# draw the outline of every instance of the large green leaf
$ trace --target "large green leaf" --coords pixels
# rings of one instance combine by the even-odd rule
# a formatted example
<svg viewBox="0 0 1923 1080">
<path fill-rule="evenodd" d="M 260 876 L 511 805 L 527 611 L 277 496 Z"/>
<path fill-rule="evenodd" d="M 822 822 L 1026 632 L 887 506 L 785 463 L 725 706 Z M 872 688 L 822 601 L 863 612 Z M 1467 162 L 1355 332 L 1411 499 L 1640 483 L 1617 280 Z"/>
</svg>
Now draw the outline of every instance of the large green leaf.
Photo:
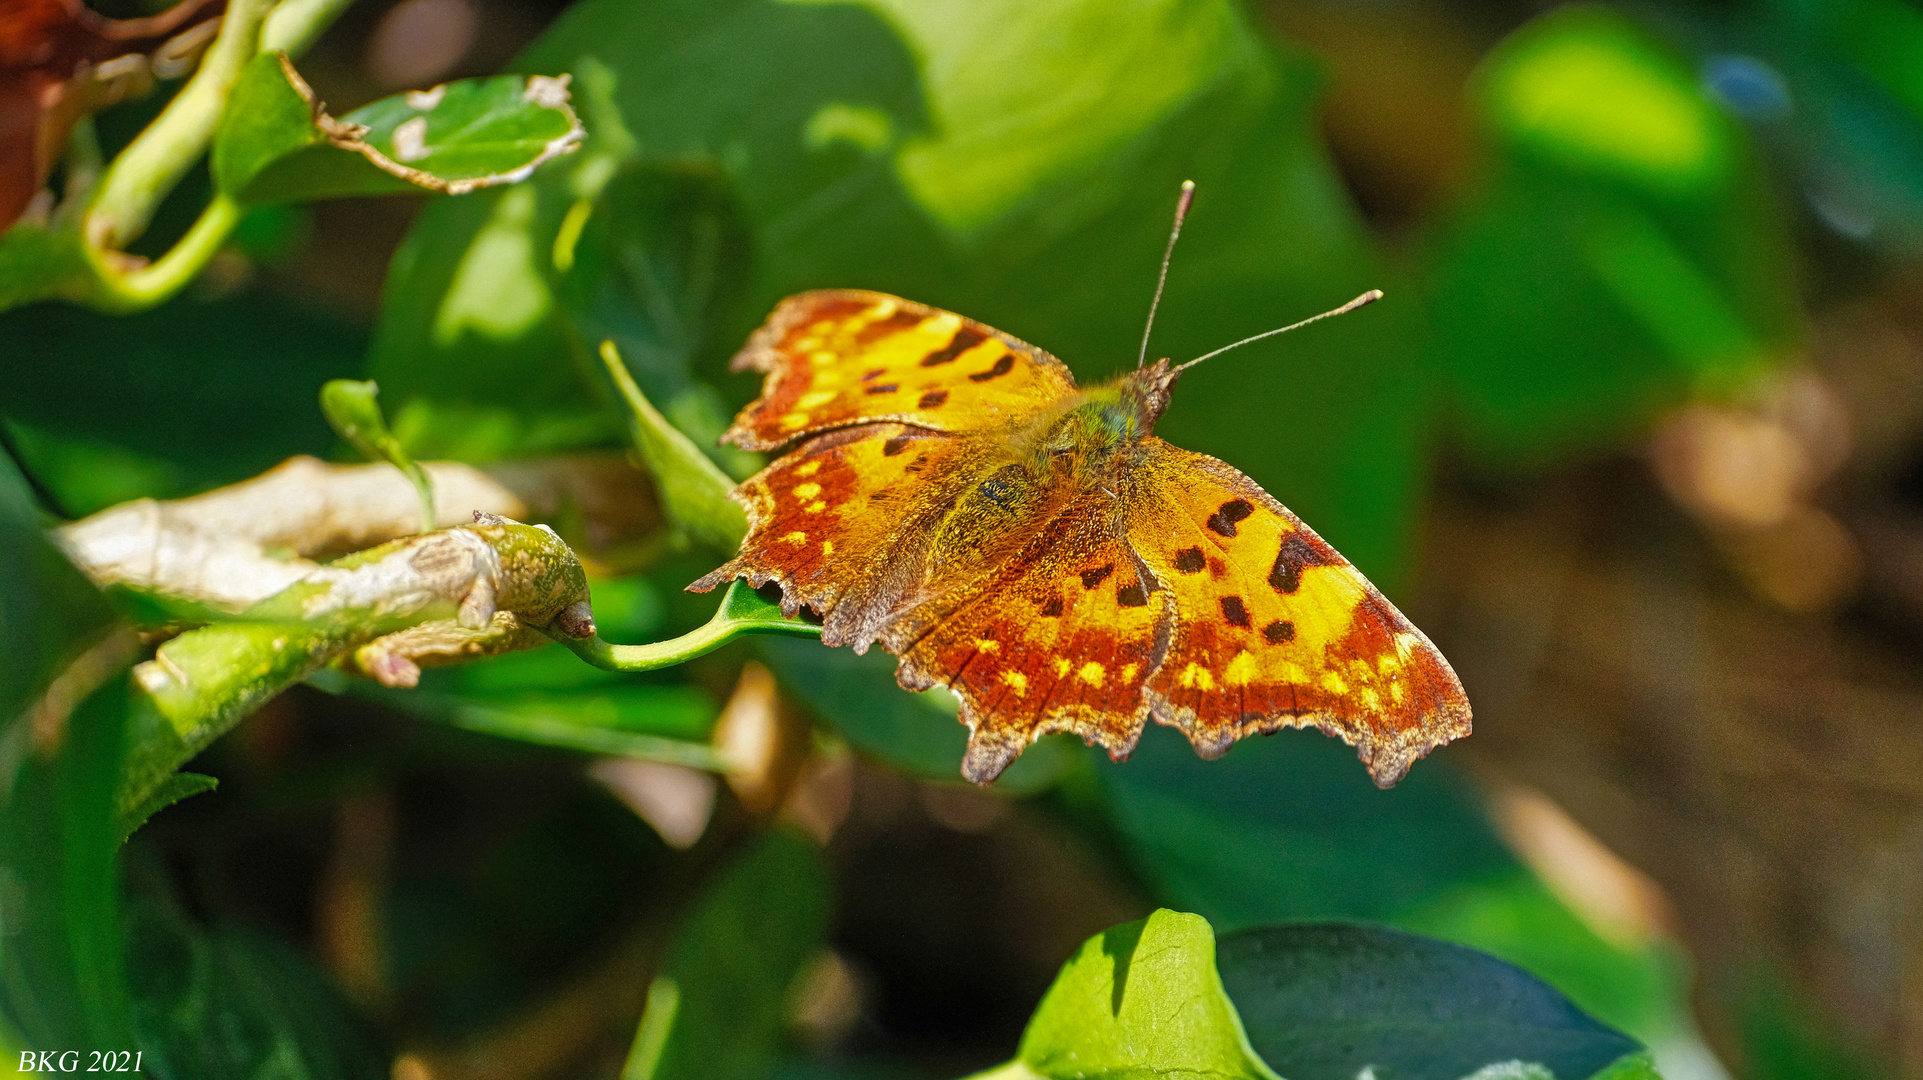
<svg viewBox="0 0 1923 1080">
<path fill-rule="evenodd" d="M 26 489 L 11 461 L 0 456 L 0 563 L 7 567 L 5 588 L 0 588 L 0 651 L 8 657 L 0 672 L 0 1015 L 28 1049 L 131 1047 L 116 879 L 114 801 L 129 697 L 124 670 L 132 651 L 111 637 L 112 611 L 103 597 L 42 535 Z"/>
<path fill-rule="evenodd" d="M 231 925 L 197 926 L 168 895 L 170 888 L 154 860 L 134 858 L 129 876 L 136 885 L 128 912 L 128 948 L 134 1019 L 144 1056 L 142 1071 L 165 1080 L 372 1080 L 388 1075 L 391 1053 L 313 963 L 283 942 L 255 929 Z"/>
<path fill-rule="evenodd" d="M 1689 392 L 1728 392 L 1789 353 L 1799 334 L 1799 314 L 1787 226 L 1740 128 L 1711 101 L 1693 66 L 1625 17 L 1607 9 L 1577 6 L 1558 10 L 1519 30 L 1490 56 L 1475 86 L 1474 103 L 1490 149 L 1475 181 L 1434 230 L 1428 255 L 1440 360 L 1453 380 L 1469 445 L 1479 459 L 1509 469 L 1619 438 Z"/>
<path fill-rule="evenodd" d="M 788 992 L 803 964 L 821 946 L 829 914 L 828 876 L 817 847 L 796 834 L 777 829 L 754 842 L 705 894 L 678 933 L 673 949 L 653 986 L 622 1080 L 755 1080 L 772 1072 L 783 1046 Z"/>
<path fill-rule="evenodd" d="M 895 681 L 896 659 L 877 648 L 862 656 L 846 648 L 828 648 L 816 643 L 763 638 L 756 644 L 787 689 L 858 750 L 913 773 L 932 778 L 959 781 L 968 730 L 958 721 L 958 701 L 944 689 L 915 694 L 903 691 Z M 996 790 L 1012 794 L 1032 793 L 1052 786 L 1081 763 L 1081 746 L 1071 735 L 1047 736 L 1029 748 L 995 781 Z"/>
<path fill-rule="evenodd" d="M 1338 917 L 1388 919 L 1465 882 L 1502 875 L 1514 866 L 1462 780 L 1441 761 L 1422 762 L 1392 791 L 1376 790 L 1347 747 L 1312 732 L 1287 732 L 1238 744 L 1220 761 L 1204 761 L 1174 732 L 1153 727 L 1127 764 L 1099 770 L 1108 810 L 1123 842 L 1163 901 L 1199 912 L 1226 931 L 1292 919 Z"/>
<path fill-rule="evenodd" d="M 1118 926 L 1088 940 L 1066 964 L 1029 1021 L 1014 1063 L 981 1075 L 980 1080 L 1093 1080 L 1277 1080 L 1276 1075 L 1255 1053 L 1216 968 L 1216 944 L 1210 925 L 1199 916 L 1163 909 L 1140 921 Z"/>
<path fill-rule="evenodd" d="M 597 404 L 586 363 L 553 364 L 555 355 L 581 356 L 580 306 L 557 295 L 556 274 L 610 203 L 609 171 L 627 167 L 689 168 L 724 186 L 749 240 L 722 275 L 748 283 L 739 300 L 705 316 L 700 342 L 682 346 L 709 375 L 780 296 L 814 285 L 872 286 L 965 312 L 1053 350 L 1088 378 L 1131 364 L 1172 199 L 1182 179 L 1195 178 L 1202 190 L 1170 286 L 1156 351 L 1184 357 L 1329 306 L 1375 284 L 1390 288 L 1390 302 L 1338 323 L 1245 350 L 1189 375 L 1162 428 L 1178 442 L 1225 457 L 1271 487 L 1365 567 L 1387 576 L 1399 563 L 1421 467 L 1425 381 L 1415 359 L 1420 312 L 1384 273 L 1313 137 L 1309 72 L 1269 49 L 1219 0 L 1164 0 L 1140 5 L 1141 30 L 1118 35 L 1111 5 L 1084 0 L 1033 6 L 829 4 L 591 0 L 573 7 L 519 63 L 524 70 L 573 70 L 594 136 L 578 159 L 545 171 L 529 186 L 430 206 L 396 260 L 370 371 L 415 414 L 499 418 L 492 430 L 521 432 L 508 450 Z M 661 307 L 639 293 L 629 298 L 628 323 L 663 328 Z M 597 71 L 616 123 L 603 122 L 589 76 Z M 633 355 L 636 379 L 654 392 L 646 356 Z M 944 179 L 929 162 L 970 162 Z M 439 454 L 459 445 L 453 437 L 414 450 Z M 617 321 L 603 296 L 593 323 Z M 598 142 L 618 126 L 620 146 Z"/>
<path fill-rule="evenodd" d="M 1351 1080 L 1366 1073 L 1380 1080 L 1456 1080 L 1473 1074 L 1585 1080 L 1640 1052 L 1637 1042 L 1590 1018 L 1538 977 L 1474 950 L 1386 928 L 1344 924 L 1308 924 L 1260 928 L 1225 937 L 1218 948 L 1222 982 L 1240 1013 L 1252 1045 L 1272 1067 L 1292 1080 Z M 1538 1071 L 1478 1072 L 1512 1062 L 1538 1066 Z M 1646 1069 L 1647 1065 L 1631 1061 L 1624 1069 Z"/>
</svg>

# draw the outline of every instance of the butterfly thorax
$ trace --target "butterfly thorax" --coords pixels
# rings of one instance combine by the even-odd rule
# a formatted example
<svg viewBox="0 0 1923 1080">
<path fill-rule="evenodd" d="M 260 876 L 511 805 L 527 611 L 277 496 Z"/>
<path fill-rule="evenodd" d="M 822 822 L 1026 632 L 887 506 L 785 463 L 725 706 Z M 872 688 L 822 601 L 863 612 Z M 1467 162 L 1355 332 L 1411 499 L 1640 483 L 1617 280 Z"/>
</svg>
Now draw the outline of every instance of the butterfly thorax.
<svg viewBox="0 0 1923 1080">
<path fill-rule="evenodd" d="M 1132 451 L 1151 431 L 1167 404 L 1173 379 L 1165 360 L 1131 372 L 1108 383 L 1081 391 L 1068 401 L 1067 408 L 1036 426 L 1030 458 L 1037 466 L 1047 459 L 1058 468 L 1065 464 L 1088 479 L 1094 479 L 1113 468 L 1126 466 Z"/>
</svg>

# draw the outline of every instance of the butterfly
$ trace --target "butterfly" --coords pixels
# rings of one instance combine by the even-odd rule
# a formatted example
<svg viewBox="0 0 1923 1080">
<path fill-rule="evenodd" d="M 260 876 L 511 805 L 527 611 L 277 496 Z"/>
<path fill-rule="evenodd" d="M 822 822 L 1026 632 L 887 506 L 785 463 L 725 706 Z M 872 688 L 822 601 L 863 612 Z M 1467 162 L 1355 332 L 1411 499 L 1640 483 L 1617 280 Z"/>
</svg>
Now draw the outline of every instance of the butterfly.
<svg viewBox="0 0 1923 1080">
<path fill-rule="evenodd" d="M 737 557 L 688 587 L 703 592 L 742 576 L 755 586 L 778 583 L 786 615 L 806 607 L 821 616 L 823 643 L 865 651 L 877 642 L 900 657 L 896 680 L 907 689 L 950 688 L 970 733 L 961 773 L 986 785 L 1041 734 L 1067 730 L 1125 759 L 1150 719 L 1180 729 L 1204 758 L 1218 757 L 1242 736 L 1310 725 L 1353 744 L 1376 783 L 1387 788 L 1427 751 L 1470 732 L 1470 710 L 1460 682 L 1440 652 L 1344 558 L 1252 480 L 1221 460 L 1175 447 L 1151 434 L 1182 369 L 1162 360 L 1085 390 L 1053 355 L 963 316 L 878 292 L 827 289 L 784 299 L 734 359 L 734 369 L 766 372 L 764 388 L 722 438 L 746 449 L 786 451 L 734 491 L 751 525 Z"/>
</svg>

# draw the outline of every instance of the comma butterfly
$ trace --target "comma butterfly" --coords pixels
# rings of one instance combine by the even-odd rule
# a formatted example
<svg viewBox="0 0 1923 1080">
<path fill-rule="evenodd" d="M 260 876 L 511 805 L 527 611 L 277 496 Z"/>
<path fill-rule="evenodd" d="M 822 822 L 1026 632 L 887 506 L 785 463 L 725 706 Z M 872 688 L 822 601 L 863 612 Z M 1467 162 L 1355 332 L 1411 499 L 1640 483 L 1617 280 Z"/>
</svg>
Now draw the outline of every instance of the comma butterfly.
<svg viewBox="0 0 1923 1080">
<path fill-rule="evenodd" d="M 878 642 L 901 658 L 896 679 L 909 690 L 945 685 L 958 695 L 970 737 L 961 772 L 977 784 L 988 784 L 1030 743 L 1047 732 L 1070 731 L 1124 759 L 1150 719 L 1180 729 L 1207 759 L 1249 734 L 1310 725 L 1353 744 L 1378 785 L 1390 786 L 1427 751 L 1470 732 L 1470 709 L 1460 683 L 1441 653 L 1346 560 L 1250 478 L 1218 459 L 1177 448 L 1150 434 L 1184 366 L 1158 360 L 1099 387 L 1080 389 L 1057 357 L 982 324 L 893 295 L 827 289 L 784 299 L 735 359 L 734 368 L 767 372 L 762 392 L 723 438 L 750 450 L 790 449 L 734 492 L 751 525 L 737 557 L 689 587 L 704 592 L 738 577 L 781 586 L 787 615 L 807 605 L 823 618 L 823 642 L 863 650 Z M 1184 184 L 1171 251 L 1193 188 Z M 1373 291 L 1322 318 L 1379 298 Z"/>
</svg>

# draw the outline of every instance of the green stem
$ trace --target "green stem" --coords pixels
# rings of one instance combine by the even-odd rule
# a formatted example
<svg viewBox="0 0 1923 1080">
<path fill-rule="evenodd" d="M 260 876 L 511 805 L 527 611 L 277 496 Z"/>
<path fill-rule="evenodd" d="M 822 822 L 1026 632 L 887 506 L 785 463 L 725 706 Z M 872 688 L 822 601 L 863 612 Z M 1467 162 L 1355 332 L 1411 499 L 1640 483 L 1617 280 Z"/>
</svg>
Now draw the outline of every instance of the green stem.
<svg viewBox="0 0 1923 1080">
<path fill-rule="evenodd" d="M 304 52 L 353 0 L 284 0 L 266 19 L 260 38 L 260 52 L 282 51 L 294 57 Z"/>
<path fill-rule="evenodd" d="M 114 271 L 106 262 L 110 255 L 90 247 L 86 249 L 97 271 L 92 294 L 89 298 L 96 306 L 110 311 L 130 312 L 144 309 L 165 300 L 191 281 L 219 251 L 243 216 L 243 209 L 228 196 L 216 194 L 187 233 L 160 259 L 138 270 L 124 274 Z"/>
<path fill-rule="evenodd" d="M 647 671 L 682 663 L 715 650 L 736 638 L 755 633 L 772 633 L 793 636 L 819 636 L 821 627 L 798 619 L 782 618 L 777 609 L 760 600 L 744 581 L 736 580 L 731 585 L 714 617 L 705 625 L 681 637 L 644 645 L 613 645 L 597 636 L 586 640 L 556 637 L 589 664 L 610 671 Z"/>
<path fill-rule="evenodd" d="M 199 158 L 211 140 L 231 90 L 243 68 L 259 49 L 261 25 L 275 0 L 230 0 L 219 34 L 191 79 L 153 122 L 126 147 L 109 166 L 91 201 L 84 228 L 84 243 L 97 248 L 120 248 L 143 232 L 160 201 Z"/>
</svg>

